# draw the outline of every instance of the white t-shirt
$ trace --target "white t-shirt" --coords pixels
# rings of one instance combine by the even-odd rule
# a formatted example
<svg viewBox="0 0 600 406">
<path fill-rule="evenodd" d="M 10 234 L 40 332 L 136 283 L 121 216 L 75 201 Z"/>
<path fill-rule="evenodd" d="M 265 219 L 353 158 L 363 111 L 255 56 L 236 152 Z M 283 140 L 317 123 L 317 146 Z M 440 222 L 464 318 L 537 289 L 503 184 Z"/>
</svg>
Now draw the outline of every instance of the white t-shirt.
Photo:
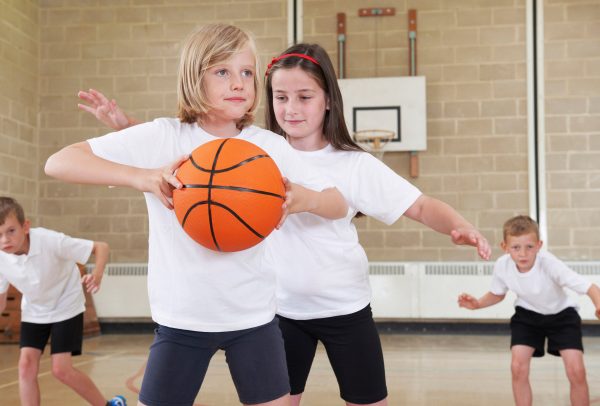
<svg viewBox="0 0 600 406">
<path fill-rule="evenodd" d="M 552 254 L 546 251 L 539 251 L 534 264 L 530 271 L 523 273 L 518 270 L 515 263 L 508 254 L 501 256 L 495 263 L 490 292 L 496 295 L 504 295 L 510 290 L 514 292 L 517 297 L 514 305 L 545 315 L 556 314 L 568 307 L 578 308 L 577 302 L 568 296 L 564 288 L 569 288 L 579 294 L 585 294 L 590 289 L 591 283 L 566 265 Z"/>
<path fill-rule="evenodd" d="M 349 211 L 345 218 L 333 221 L 324 219 L 308 213 L 302 213 L 289 216 L 282 228 L 273 234 L 268 246 L 267 258 L 269 265 L 277 271 L 278 282 L 277 297 L 278 314 L 292 319 L 305 320 L 350 314 L 364 308 L 371 300 L 367 256 L 359 242 L 356 228 L 352 220 L 358 211 L 388 224 L 394 223 L 416 200 L 422 194 L 419 190 L 369 153 L 357 151 L 338 151 L 329 145 L 322 150 L 301 153 L 305 161 L 320 169 L 320 173 L 333 183 L 344 196 L 349 205 Z"/>
<path fill-rule="evenodd" d="M 25 322 L 45 324 L 58 322 L 69 319 L 85 311 L 85 300 L 82 287 L 80 273 L 76 263 L 87 263 L 93 248 L 93 241 L 70 237 L 58 232 L 42 228 L 32 228 L 29 233 L 30 245 L 28 254 L 18 255 L 10 254 L 0 251 L 0 293 L 6 292 L 10 283 L 23 294 L 21 303 L 22 313 L 21 320 Z"/>
<path fill-rule="evenodd" d="M 158 198 L 152 194 L 145 193 L 149 217 L 149 261 L 148 290 L 152 317 L 155 322 L 169 327 L 193 331 L 216 332 L 239 330 L 258 326 L 271 321 L 275 313 L 275 274 L 263 266 L 265 244 L 261 243 L 246 250 L 228 253 L 212 251 L 198 244 L 187 235 L 179 224 L 174 212 L 164 207 Z M 200 145 L 219 138 L 208 133 L 195 124 L 185 124 L 174 118 L 161 118 L 148 123 L 138 125 L 119 132 L 88 140 L 94 153 L 100 157 L 115 162 L 141 168 L 157 168 L 162 167 L 191 152 Z M 276 163 L 283 175 L 292 181 L 315 190 L 331 187 L 315 171 L 310 169 L 283 137 L 266 130 L 252 126 L 246 128 L 236 137 L 256 144 L 268 153 Z"/>
</svg>

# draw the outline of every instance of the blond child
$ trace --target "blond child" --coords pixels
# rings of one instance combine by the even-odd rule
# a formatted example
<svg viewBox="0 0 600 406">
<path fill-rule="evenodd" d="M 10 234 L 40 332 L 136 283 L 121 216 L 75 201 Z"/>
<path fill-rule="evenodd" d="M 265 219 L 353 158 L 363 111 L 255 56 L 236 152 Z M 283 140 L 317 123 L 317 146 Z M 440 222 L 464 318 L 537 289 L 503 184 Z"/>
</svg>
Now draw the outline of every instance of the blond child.
<svg viewBox="0 0 600 406">
<path fill-rule="evenodd" d="M 257 104 L 258 74 L 255 44 L 247 33 L 231 25 L 215 24 L 204 27 L 190 36 L 183 48 L 178 79 L 178 119 L 162 118 L 64 148 L 48 160 L 45 171 L 52 176 L 72 182 L 127 186 L 145 192 L 149 215 L 150 233 L 148 285 L 152 316 L 158 324 L 140 394 L 140 403 L 148 406 L 169 404 L 192 405 L 203 381 L 210 359 L 218 349 L 224 350 L 240 401 L 245 404 L 277 406 L 289 404 L 289 385 L 282 337 L 275 314 L 275 274 L 263 266 L 265 243 L 243 251 L 225 254 L 208 250 L 196 243 L 185 234 L 172 210 L 172 189 L 182 187 L 173 172 L 193 149 L 214 139 L 233 137 L 257 144 L 271 156 L 287 179 L 323 192 L 315 192 L 293 183 L 286 183 L 289 194 L 285 206 L 289 213 L 308 212 L 329 218 L 342 218 L 348 209 L 342 195 L 308 167 L 284 139 L 273 133 L 250 125 Z"/>
<path fill-rule="evenodd" d="M 83 330 L 83 314 L 86 307 L 82 284 L 88 292 L 94 293 L 99 290 L 109 250 L 108 244 L 101 242 L 73 238 L 58 232 L 42 228 L 31 228 L 21 205 L 11 197 L 0 197 L 0 313 L 6 306 L 9 283 L 23 294 L 21 318 L 19 370 L 19 390 L 22 405 L 31 406 L 40 405 L 41 399 L 38 377 L 40 358 L 50 337 L 52 373 L 60 381 L 71 388 L 90 404 L 96 406 L 126 406 L 125 399 L 119 395 L 107 401 L 89 377 L 73 366 L 72 356 L 81 355 Z M 87 262 L 91 254 L 95 254 L 96 264 L 93 272 L 81 278 L 77 264 Z"/>
<path fill-rule="evenodd" d="M 491 306 L 502 301 L 509 290 L 513 291 L 517 297 L 515 304 L 516 310 L 510 321 L 512 362 L 511 366 L 513 392 L 516 406 L 530 406 L 532 402 L 532 392 L 529 379 L 531 357 L 543 357 L 546 338 L 548 353 L 562 357 L 570 384 L 570 396 L 572 405 L 583 406 L 589 405 L 589 392 L 583 358 L 581 319 L 577 311 L 578 305 L 563 289 L 567 287 L 580 294 L 587 294 L 596 306 L 596 317 L 600 318 L 600 288 L 572 270 L 548 251 L 540 251 L 542 244 L 536 222 L 527 216 L 517 216 L 508 220 L 504 225 L 501 247 L 506 254 L 496 260 L 490 292 L 478 299 L 466 293 L 461 294 L 458 299 L 459 306 L 473 310 Z"/>
</svg>

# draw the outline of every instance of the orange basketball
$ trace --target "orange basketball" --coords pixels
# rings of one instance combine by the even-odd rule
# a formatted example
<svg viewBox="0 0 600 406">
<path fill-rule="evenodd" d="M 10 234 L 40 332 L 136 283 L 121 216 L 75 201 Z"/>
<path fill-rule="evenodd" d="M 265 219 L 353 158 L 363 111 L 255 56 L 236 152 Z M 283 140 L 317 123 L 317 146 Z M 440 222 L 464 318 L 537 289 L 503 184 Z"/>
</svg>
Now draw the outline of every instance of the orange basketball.
<svg viewBox="0 0 600 406">
<path fill-rule="evenodd" d="M 237 139 L 225 138 L 209 142 L 195 149 L 188 160 L 181 165 L 176 175 L 185 187 L 173 192 L 173 201 L 176 215 L 185 232 L 198 243 L 212 250 L 228 252 L 244 250 L 257 244 L 271 233 L 281 218 L 285 192 L 281 174 L 275 163 L 264 150 L 249 142 Z"/>
</svg>

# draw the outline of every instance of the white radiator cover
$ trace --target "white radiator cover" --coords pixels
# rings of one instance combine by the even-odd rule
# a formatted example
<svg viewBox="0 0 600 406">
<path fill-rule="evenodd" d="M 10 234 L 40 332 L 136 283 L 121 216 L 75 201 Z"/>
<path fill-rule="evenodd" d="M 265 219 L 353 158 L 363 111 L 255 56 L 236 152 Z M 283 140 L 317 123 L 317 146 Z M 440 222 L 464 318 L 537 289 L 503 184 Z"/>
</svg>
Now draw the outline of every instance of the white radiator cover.
<svg viewBox="0 0 600 406">
<path fill-rule="evenodd" d="M 513 313 L 514 294 L 509 293 L 504 301 L 499 304 L 486 309 L 471 311 L 457 307 L 457 298 L 460 293 L 466 292 L 478 297 L 488 291 L 490 285 L 493 266 L 491 262 L 370 262 L 370 280 L 373 294 L 372 305 L 375 318 L 390 320 L 452 321 L 507 320 Z M 102 288 L 94 297 L 97 315 L 103 319 L 140 319 L 151 318 L 147 292 L 147 264 L 138 263 L 108 264 L 102 283 Z M 600 261 L 566 262 L 576 271 L 600 286 Z M 583 320 L 595 320 L 593 304 L 586 295 L 577 298 L 580 305 L 580 314 Z M 569 291 L 574 297 L 578 295 Z"/>
</svg>

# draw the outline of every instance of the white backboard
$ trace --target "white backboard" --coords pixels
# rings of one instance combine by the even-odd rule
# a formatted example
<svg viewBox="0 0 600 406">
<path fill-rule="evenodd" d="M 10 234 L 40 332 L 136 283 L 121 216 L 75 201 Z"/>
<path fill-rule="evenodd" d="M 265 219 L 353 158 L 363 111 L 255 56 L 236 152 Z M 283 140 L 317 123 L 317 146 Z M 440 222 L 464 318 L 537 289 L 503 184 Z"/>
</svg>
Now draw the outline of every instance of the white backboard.
<svg viewBox="0 0 600 406">
<path fill-rule="evenodd" d="M 384 151 L 419 151 L 426 150 L 426 89 L 425 76 L 408 76 L 406 77 L 391 77 L 369 78 L 343 79 L 338 80 L 344 103 L 344 112 L 346 123 L 351 134 L 357 131 L 378 129 L 392 131 L 396 134 L 394 139 L 385 146 Z"/>
</svg>

